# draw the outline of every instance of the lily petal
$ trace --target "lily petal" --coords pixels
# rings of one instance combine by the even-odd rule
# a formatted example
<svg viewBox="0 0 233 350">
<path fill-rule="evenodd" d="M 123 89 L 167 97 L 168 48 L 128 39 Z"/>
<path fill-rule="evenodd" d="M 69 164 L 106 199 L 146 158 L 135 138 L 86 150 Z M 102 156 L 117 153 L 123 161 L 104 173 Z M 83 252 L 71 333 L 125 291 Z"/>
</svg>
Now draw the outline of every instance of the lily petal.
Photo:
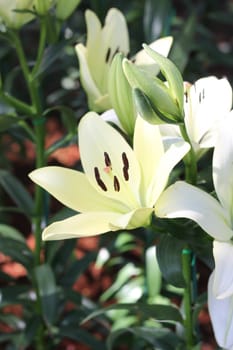
<svg viewBox="0 0 233 350">
<path fill-rule="evenodd" d="M 80 71 L 80 76 L 83 88 L 88 94 L 88 103 L 90 108 L 94 108 L 96 111 L 95 100 L 96 100 L 101 97 L 101 94 L 98 88 L 93 79 L 92 74 L 90 71 L 88 64 L 86 55 L 87 51 L 83 44 L 76 44 L 75 49 L 79 59 Z"/>
<path fill-rule="evenodd" d="M 142 179 L 141 196 L 143 197 L 147 192 L 148 187 L 150 186 L 154 176 L 157 170 L 157 166 L 161 159 L 164 154 L 164 150 L 162 140 L 158 126 L 150 124 L 143 119 L 139 115 L 136 120 L 134 135 L 134 151 L 141 167 Z"/>
<path fill-rule="evenodd" d="M 233 294 L 233 276 L 232 272 L 233 260 L 233 244 L 230 242 L 222 242 L 214 241 L 213 246 L 213 251 L 215 262 L 215 270 L 213 284 L 213 292 L 217 299 L 222 299 L 228 297 Z"/>
<path fill-rule="evenodd" d="M 122 215 L 118 217 L 118 218 L 111 222 L 110 226 L 117 230 L 122 229 L 134 229 L 140 227 L 145 227 L 149 225 L 151 220 L 151 215 L 153 211 L 153 208 L 139 208 L 127 213 Z"/>
<path fill-rule="evenodd" d="M 154 60 L 146 53 L 144 49 L 142 50 L 141 50 L 135 55 L 134 60 L 135 64 L 140 66 L 147 70 L 148 72 L 148 68 L 150 70 L 151 74 L 156 75 L 159 73 L 160 69 L 158 64 L 156 64 Z M 167 57 L 171 47 L 173 40 L 174 39 L 170 36 L 166 36 L 168 37 L 161 38 L 149 44 L 149 47 L 160 54 L 166 57 Z"/>
<path fill-rule="evenodd" d="M 205 231 L 211 236 L 219 241 L 227 241 L 233 236 L 233 232 L 226 217 L 225 211 L 217 200 L 198 188 L 184 182 L 179 181 L 164 191 L 159 198 L 155 207 L 155 213 L 158 217 L 177 218 L 188 218 L 194 221 Z"/>
<path fill-rule="evenodd" d="M 131 208 L 140 206 L 139 199 L 140 169 L 137 160 L 133 151 L 124 139 L 115 129 L 105 122 L 103 120 L 100 116 L 93 112 L 89 112 L 82 119 L 79 125 L 79 141 L 81 158 L 83 167 L 87 175 L 95 188 L 102 194 L 110 198 L 122 201 Z"/>
<path fill-rule="evenodd" d="M 215 188 L 217 195 L 223 206 L 228 212 L 232 223 L 233 224 L 233 167 L 233 132 L 232 134 L 233 126 L 233 109 L 222 124 L 219 131 L 214 151 L 213 160 L 213 177 Z"/>
<path fill-rule="evenodd" d="M 148 195 L 147 202 L 149 206 L 154 205 L 167 184 L 168 179 L 170 174 L 172 170 L 175 166 L 184 156 L 190 149 L 190 145 L 182 140 L 177 138 L 172 141 L 174 141 L 161 158 L 157 168 L 155 172 L 151 186 L 147 193 Z"/>
<path fill-rule="evenodd" d="M 190 138 L 193 142 L 198 144 L 202 147 L 213 147 L 215 144 L 215 134 L 218 129 L 221 118 L 222 118 L 230 111 L 232 103 L 232 89 L 227 79 L 218 79 L 211 75 L 210 77 L 202 78 L 196 81 L 194 85 L 192 85 L 186 96 L 184 103 L 186 128 Z"/>
<path fill-rule="evenodd" d="M 233 350 L 233 295 L 223 299 L 217 299 L 213 292 L 214 279 L 215 271 L 211 275 L 209 279 L 208 286 L 208 306 L 211 319 L 216 340 L 221 347 L 227 350 Z"/>
<path fill-rule="evenodd" d="M 111 212 L 90 212 L 76 215 L 64 220 L 55 222 L 47 227 L 45 229 L 42 234 L 42 240 L 57 240 L 73 238 L 93 236 L 108 232 L 109 231 L 115 231 L 115 229 L 108 224 L 112 221 L 117 220 L 119 214 Z"/>
<path fill-rule="evenodd" d="M 126 208 L 122 203 L 112 200 L 98 192 L 95 189 L 90 183 L 86 176 L 82 173 L 71 169 L 55 166 L 50 166 L 35 170 L 29 174 L 29 177 L 37 184 L 46 190 L 62 203 L 72 209 L 79 212 L 92 211 L 107 211 L 112 209 L 123 213 Z"/>
</svg>

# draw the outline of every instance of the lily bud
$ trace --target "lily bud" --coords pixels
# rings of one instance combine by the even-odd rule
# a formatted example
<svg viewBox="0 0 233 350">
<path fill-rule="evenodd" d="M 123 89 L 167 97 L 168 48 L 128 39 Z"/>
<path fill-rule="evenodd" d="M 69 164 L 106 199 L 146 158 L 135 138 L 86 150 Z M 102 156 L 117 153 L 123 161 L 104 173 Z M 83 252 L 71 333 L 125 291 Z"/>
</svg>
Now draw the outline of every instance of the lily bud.
<svg viewBox="0 0 233 350">
<path fill-rule="evenodd" d="M 162 74 L 165 78 L 168 84 L 169 90 L 171 95 L 176 103 L 177 103 L 180 113 L 181 117 L 183 114 L 183 98 L 184 94 L 183 81 L 181 74 L 176 66 L 171 60 L 166 57 L 165 57 L 152 49 L 147 45 L 144 44 L 143 47 L 146 52 L 159 66 Z"/>
<path fill-rule="evenodd" d="M 5 24 L 6 27 L 13 29 L 18 29 L 28 22 L 32 20 L 35 16 L 31 13 L 27 12 L 17 12 L 17 10 L 33 10 L 33 6 L 34 0 L 15 0 L 11 1 L 7 0 L 0 0 L 0 17 L 1 21 Z"/>
<path fill-rule="evenodd" d="M 123 128 L 127 134 L 131 136 L 133 135 L 136 117 L 136 113 L 133 100 L 132 93 L 132 89 L 129 83 L 124 74 L 122 66 L 122 62 L 125 56 L 121 53 L 118 53 L 114 58 L 111 65 L 109 72 L 108 90 L 109 92 L 110 101 L 116 113 Z"/>
<path fill-rule="evenodd" d="M 138 88 L 134 88 L 132 92 L 133 97 L 136 109 L 142 118 L 144 119 L 151 124 L 161 124 L 166 123 L 166 124 L 170 122 L 170 120 L 166 119 L 156 108 L 156 106 L 152 106 L 150 99 Z"/>
<path fill-rule="evenodd" d="M 155 112 L 158 116 L 158 112 L 166 118 L 172 122 L 182 120 L 179 109 L 178 105 L 171 94 L 168 86 L 162 81 L 156 77 L 152 77 L 148 71 L 141 68 L 137 66 L 125 58 L 123 61 L 123 66 L 124 72 L 132 88 L 137 88 L 141 90 L 150 101 L 151 105 L 154 109 Z"/>
<path fill-rule="evenodd" d="M 56 13 L 56 17 L 61 20 L 65 20 L 70 16 L 81 1 L 82 0 L 68 0 L 70 1 L 64 0 L 57 0 Z"/>
</svg>

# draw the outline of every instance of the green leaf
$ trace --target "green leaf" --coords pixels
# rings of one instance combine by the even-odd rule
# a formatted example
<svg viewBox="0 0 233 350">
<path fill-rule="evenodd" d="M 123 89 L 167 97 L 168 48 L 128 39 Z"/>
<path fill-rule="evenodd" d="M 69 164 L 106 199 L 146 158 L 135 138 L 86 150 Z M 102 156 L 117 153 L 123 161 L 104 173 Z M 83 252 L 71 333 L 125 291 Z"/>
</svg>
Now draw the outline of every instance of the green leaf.
<svg viewBox="0 0 233 350">
<path fill-rule="evenodd" d="M 134 304 L 130 303 L 123 303 L 121 304 L 116 304 L 93 312 L 84 319 L 82 323 L 84 323 L 91 319 L 106 313 L 107 311 L 114 310 L 126 310 L 133 314 L 133 315 L 137 315 L 140 320 L 144 319 L 144 320 L 152 318 L 158 321 L 163 322 L 175 323 L 177 322 L 182 324 L 183 320 L 179 310 L 176 306 L 166 305 L 139 303 Z"/>
<path fill-rule="evenodd" d="M 41 298 L 43 312 L 43 316 L 45 320 L 48 324 L 53 324 L 58 316 L 57 312 L 58 302 L 58 290 L 56 284 L 55 278 L 53 272 L 51 268 L 48 264 L 44 264 L 35 268 L 35 274 L 38 286 L 39 294 Z"/>
<path fill-rule="evenodd" d="M 13 227 L 10 226 L 5 224 L 0 224 L 0 235 L 4 237 L 20 241 L 26 244 L 24 237 L 18 230 Z"/>
<path fill-rule="evenodd" d="M 89 266 L 91 262 L 94 262 L 97 256 L 97 252 L 90 252 L 86 254 L 85 255 L 82 259 L 78 260 L 76 260 L 65 270 L 65 274 L 64 275 L 59 282 L 60 282 L 61 285 L 68 286 L 72 286 L 73 284 L 80 276 Z"/>
<path fill-rule="evenodd" d="M 27 303 L 28 301 L 28 294 L 30 290 L 28 285 L 11 285 L 11 286 L 7 286 L 0 289 L 0 298 L 1 302 L 0 306 L 1 308 L 8 305 L 16 304 L 20 303 L 23 304 L 25 300 Z"/>
<path fill-rule="evenodd" d="M 6 255 L 9 256 L 15 261 L 20 263 L 27 268 L 27 269 L 30 273 L 33 263 L 33 255 L 31 251 L 28 247 L 23 241 L 12 239 L 1 234 L 1 231 L 0 233 L 0 242 L 1 252 Z"/>
<path fill-rule="evenodd" d="M 127 338 L 125 333 L 130 333 L 134 336 L 135 340 L 135 344 L 138 344 L 140 339 L 145 341 L 145 343 L 142 343 L 142 349 L 146 348 L 146 345 L 153 345 L 153 349 L 172 350 L 185 349 L 185 345 L 181 339 L 173 332 L 169 330 L 164 328 L 146 327 L 136 327 L 132 328 L 126 328 L 118 330 L 110 334 L 107 341 L 108 350 L 115 348 L 113 346 L 118 338 L 123 340 L 122 344 L 124 344 Z"/>
<path fill-rule="evenodd" d="M 63 326 L 59 328 L 59 336 L 62 337 L 66 337 L 70 339 L 74 340 L 87 345 L 92 349 L 99 350 L 106 350 L 106 345 L 105 347 L 104 343 L 99 340 L 98 340 L 93 336 L 94 335 L 89 333 L 85 330 L 78 328 L 77 325 L 72 326 L 74 327 L 68 326 Z"/>
<path fill-rule="evenodd" d="M 7 115 L 0 115 L 0 132 L 6 131 L 7 130 L 13 125 L 19 122 L 19 119 L 13 116 Z"/>
<path fill-rule="evenodd" d="M 20 209 L 23 212 L 28 216 L 30 216 L 32 212 L 34 205 L 33 201 L 29 193 L 26 189 L 19 181 L 16 177 L 9 172 L 5 170 L 0 170 L 0 184 L 16 204 Z"/>
<path fill-rule="evenodd" d="M 185 288 L 185 282 L 183 277 L 182 268 L 182 251 L 185 245 L 185 243 L 173 237 L 174 236 L 163 234 L 157 246 L 156 253 L 158 261 L 159 266 L 163 276 L 167 282 L 177 287 Z"/>
</svg>

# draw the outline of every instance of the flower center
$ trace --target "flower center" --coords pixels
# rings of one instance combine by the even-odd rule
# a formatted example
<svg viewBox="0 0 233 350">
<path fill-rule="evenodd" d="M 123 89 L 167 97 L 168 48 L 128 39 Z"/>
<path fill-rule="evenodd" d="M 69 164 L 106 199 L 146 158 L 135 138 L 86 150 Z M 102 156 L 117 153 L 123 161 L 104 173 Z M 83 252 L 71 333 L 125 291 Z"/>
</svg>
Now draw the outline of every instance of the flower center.
<svg viewBox="0 0 233 350">
<path fill-rule="evenodd" d="M 103 170 L 104 172 L 112 177 L 112 185 L 115 192 L 120 192 L 121 187 L 119 177 L 115 174 L 113 174 L 112 163 L 109 154 L 106 152 L 104 152 L 104 165 Z M 125 152 L 123 152 L 121 156 L 122 162 L 122 174 L 125 181 L 129 181 L 129 162 L 127 156 Z M 101 177 L 100 172 L 98 167 L 94 167 L 94 173 L 96 181 L 99 187 L 104 191 L 108 191 L 107 185 L 106 184 Z"/>
</svg>

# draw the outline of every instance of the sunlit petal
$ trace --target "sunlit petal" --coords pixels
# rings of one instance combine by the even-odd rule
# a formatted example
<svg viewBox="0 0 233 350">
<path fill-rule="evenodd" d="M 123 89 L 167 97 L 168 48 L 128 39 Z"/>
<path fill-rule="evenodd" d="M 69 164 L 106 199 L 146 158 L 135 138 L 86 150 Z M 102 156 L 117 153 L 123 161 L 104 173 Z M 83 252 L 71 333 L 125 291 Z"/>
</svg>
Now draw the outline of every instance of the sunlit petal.
<svg viewBox="0 0 233 350">
<path fill-rule="evenodd" d="M 83 44 L 77 44 L 75 48 L 79 59 L 80 71 L 80 76 L 83 88 L 88 92 L 88 94 L 89 106 L 94 108 L 95 102 L 96 99 L 100 98 L 101 94 L 98 88 L 93 80 L 92 74 L 90 71 L 87 60 L 86 53 L 87 51 Z"/>
<path fill-rule="evenodd" d="M 175 218 L 188 218 L 199 224 L 202 228 L 205 231 L 214 238 L 220 241 L 224 241 L 228 240 L 233 236 L 233 232 L 230 226 L 223 209 L 216 199 L 215 199 L 208 194 L 198 188 L 184 182 L 177 182 L 164 191 L 156 203 L 155 210 L 156 215 L 160 217 Z"/>
<path fill-rule="evenodd" d="M 166 186 L 170 174 L 175 165 L 179 162 L 190 149 L 190 145 L 187 143 L 178 139 L 174 139 L 172 144 L 167 150 L 162 157 L 159 162 L 153 178 L 153 182 L 148 190 L 148 196 L 147 201 L 148 205 L 154 205 L 160 195 Z"/>
<path fill-rule="evenodd" d="M 233 295 L 223 299 L 217 299 L 213 292 L 214 276 L 215 272 L 213 272 L 209 278 L 208 287 L 208 306 L 215 337 L 219 345 L 220 346 L 227 350 L 233 350 Z"/>
<path fill-rule="evenodd" d="M 76 215 L 64 220 L 56 222 L 46 227 L 42 234 L 43 240 L 56 240 L 73 238 L 93 236 L 108 232 L 109 231 L 114 231 L 114 227 L 110 227 L 109 222 L 117 220 L 119 214 L 112 212 L 90 212 Z"/>
<path fill-rule="evenodd" d="M 154 75 L 158 75 L 160 69 L 159 67 L 151 57 L 146 53 L 144 49 L 142 50 L 141 50 L 135 55 L 134 60 L 135 64 L 145 68 L 147 71 L 149 68 L 150 72 Z M 161 38 L 151 43 L 149 46 L 151 48 L 155 51 L 164 56 L 167 57 L 171 47 L 173 40 L 174 39 L 170 36 L 162 38 Z"/>
<path fill-rule="evenodd" d="M 223 206 L 228 212 L 233 224 L 233 111 L 231 111 L 222 125 L 221 125 L 216 142 L 213 158 L 213 177 L 215 188 L 217 195 Z"/>
<path fill-rule="evenodd" d="M 76 211 L 102 211 L 115 210 L 121 212 L 127 209 L 122 203 L 112 200 L 98 192 L 95 189 L 90 183 L 87 178 L 83 173 L 70 169 L 54 166 L 50 166 L 35 170 L 29 174 L 29 177 L 37 184 L 46 190 L 62 203 L 66 206 Z"/>
<path fill-rule="evenodd" d="M 214 241 L 213 246 L 213 251 L 215 262 L 215 269 L 213 287 L 214 291 L 213 292 L 218 299 L 222 299 L 229 296 L 233 294 L 233 276 L 232 272 L 233 262 L 233 245 L 230 241 L 228 242 L 222 242 Z"/>
<path fill-rule="evenodd" d="M 150 186 L 157 169 L 157 167 L 161 159 L 164 154 L 164 150 L 161 136 L 159 130 L 159 126 L 150 124 L 140 117 L 137 117 L 134 134 L 134 151 L 139 162 L 141 168 L 142 178 L 142 186 L 141 188 L 142 196 L 146 194 L 148 187 Z"/>
<path fill-rule="evenodd" d="M 150 208 L 139 208 L 120 216 L 116 219 L 113 221 L 111 221 L 111 227 L 112 227 L 119 230 L 120 229 L 134 229 L 138 227 L 144 227 L 150 225 L 151 215 L 154 209 Z"/>
<path fill-rule="evenodd" d="M 79 142 L 82 164 L 85 171 L 90 180 L 98 191 L 108 197 L 122 201 L 131 208 L 139 206 L 139 197 L 140 169 L 137 160 L 133 151 L 125 140 L 115 129 L 105 122 L 103 121 L 101 117 L 93 112 L 89 112 L 82 119 L 79 125 Z"/>
<path fill-rule="evenodd" d="M 187 92 L 184 105 L 185 111 L 185 122 L 188 134 L 191 140 L 202 147 L 213 147 L 215 144 L 215 135 L 221 121 L 228 112 L 230 111 L 232 103 L 232 89 L 227 79 L 218 79 L 213 76 L 202 78 L 196 81 Z"/>
</svg>

